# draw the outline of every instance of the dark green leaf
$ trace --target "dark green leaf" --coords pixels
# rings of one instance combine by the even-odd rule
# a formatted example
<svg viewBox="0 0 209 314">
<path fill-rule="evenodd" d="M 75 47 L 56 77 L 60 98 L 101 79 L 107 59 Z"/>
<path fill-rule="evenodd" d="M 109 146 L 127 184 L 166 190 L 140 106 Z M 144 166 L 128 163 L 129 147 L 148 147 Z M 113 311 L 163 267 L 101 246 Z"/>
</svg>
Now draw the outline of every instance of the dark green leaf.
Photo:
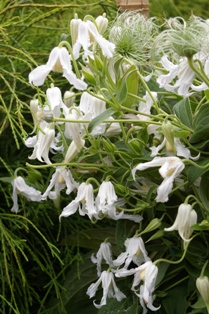
<svg viewBox="0 0 209 314">
<path fill-rule="evenodd" d="M 187 310 L 189 303 L 187 300 L 187 289 L 186 285 L 184 286 L 178 286 L 168 291 L 168 293 L 166 297 L 162 299 L 162 306 L 164 307 L 165 311 L 166 314 L 180 314 L 187 313 Z"/>
<path fill-rule="evenodd" d="M 173 108 L 174 111 L 177 116 L 183 124 L 191 128 L 192 128 L 192 112 L 190 104 L 188 97 L 187 99 L 183 99 L 176 104 L 175 105 Z"/>
<path fill-rule="evenodd" d="M 194 143 L 199 141 L 206 140 L 209 138 L 209 123 L 208 125 L 209 117 L 209 105 L 208 103 L 203 105 L 202 106 L 199 111 L 194 120 L 194 124 L 193 122 L 194 128 L 194 132 L 191 137 L 190 140 L 191 143 Z"/>
<path fill-rule="evenodd" d="M 196 167 L 192 165 L 192 166 L 189 167 L 187 177 L 188 175 L 188 179 L 189 185 L 191 185 L 201 176 L 206 172 L 209 170 L 209 167 L 201 168 Z M 197 165 L 203 166 L 209 164 L 209 159 L 203 159 L 205 160 L 201 160 L 195 163 L 197 163 Z"/>
</svg>

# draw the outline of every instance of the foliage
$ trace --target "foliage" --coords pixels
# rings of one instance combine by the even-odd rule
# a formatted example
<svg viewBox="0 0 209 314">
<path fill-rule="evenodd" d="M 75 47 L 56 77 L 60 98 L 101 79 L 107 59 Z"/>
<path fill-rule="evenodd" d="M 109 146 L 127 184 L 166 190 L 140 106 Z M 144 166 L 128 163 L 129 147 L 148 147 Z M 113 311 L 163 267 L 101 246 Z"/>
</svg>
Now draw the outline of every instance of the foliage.
<svg viewBox="0 0 209 314">
<path fill-rule="evenodd" d="M 67 138 L 64 151 L 56 155 L 50 154 L 53 165 L 38 165 L 33 160 L 25 168 L 25 162 L 30 154 L 24 143 L 34 128 L 29 105 L 31 98 L 37 93 L 41 99 L 47 100 L 45 92 L 54 82 L 63 92 L 69 88 L 69 83 L 62 79 L 60 73 L 53 73 L 47 78 L 43 89 L 32 86 L 28 81 L 28 73 L 38 65 L 46 62 L 49 52 L 64 39 L 70 42 L 69 31 L 69 22 L 73 17 L 75 12 L 79 12 L 79 18 L 83 19 L 88 13 L 95 17 L 105 11 L 110 21 L 116 18 L 116 9 L 114 1 L 85 1 L 60 1 L 59 4 L 52 0 L 42 3 L 35 1 L 11 1 L 3 0 L 0 5 L 0 47 L 1 52 L 0 95 L 1 176 L 0 181 L 1 204 L 0 211 L 0 233 L 2 249 L 0 254 L 1 280 L 0 306 L 2 313 L 110 313 L 116 312 L 142 313 L 139 299 L 131 290 L 133 276 L 118 278 L 117 285 L 128 297 L 120 302 L 109 298 L 105 307 L 96 310 L 86 293 L 88 286 L 97 280 L 96 267 L 91 261 L 91 255 L 97 252 L 101 243 L 108 240 L 111 244 L 114 259 L 125 250 L 124 241 L 135 234 L 143 239 L 148 255 L 158 268 L 158 274 L 155 287 L 155 306 L 162 305 L 156 313 L 207 313 L 204 302 L 197 290 L 195 283 L 208 259 L 208 152 L 208 90 L 201 91 L 185 97 L 176 90 L 171 92 L 159 86 L 156 80 L 159 75 L 165 72 L 158 56 L 150 63 L 152 56 L 150 49 L 157 35 L 158 25 L 149 34 L 149 45 L 144 47 L 143 64 L 128 55 L 116 55 L 111 62 L 97 49 L 93 58 L 86 64 L 81 57 L 77 61 L 79 72 L 83 74 L 90 95 L 106 100 L 107 110 L 89 120 L 88 127 L 83 134 L 86 146 L 70 161 L 66 163 L 79 183 L 90 181 L 93 186 L 95 197 L 103 180 L 112 180 L 118 198 L 126 198 L 126 203 L 117 204 L 118 213 L 124 210 L 126 215 L 143 215 L 143 220 L 139 223 L 129 220 L 121 220 L 113 221 L 102 216 L 103 220 L 99 217 L 82 217 L 77 213 L 68 218 L 57 219 L 64 208 L 76 198 L 76 190 L 67 196 L 63 191 L 57 200 L 44 200 L 40 202 L 31 202 L 19 194 L 19 211 L 17 215 L 10 212 L 12 205 L 12 182 L 17 175 L 21 175 L 29 186 L 45 192 L 55 168 L 61 164 L 72 139 Z M 132 170 L 140 164 L 152 160 L 150 147 L 157 147 L 164 136 L 171 139 L 169 144 L 173 144 L 174 137 L 180 139 L 190 151 L 192 157 L 201 154 L 198 160 L 193 161 L 189 158 L 184 158 L 185 167 L 182 173 L 181 181 L 176 181 L 167 202 L 156 202 L 156 191 L 162 180 L 156 167 L 145 170 L 136 170 L 136 181 L 133 180 Z M 198 215 L 198 222 L 192 227 L 193 237 L 188 247 L 175 231 L 171 233 L 163 230 L 174 222 L 178 208 L 186 199 L 193 207 Z M 190 16 L 187 3 L 150 0 L 150 15 L 162 17 L 162 13 L 167 17 L 179 15 L 186 17 Z M 121 133 L 95 135 L 93 132 L 103 125 L 111 126 L 110 115 L 119 125 Z M 208 3 L 193 4 L 193 13 L 205 18 Z M 147 90 L 154 104 L 150 112 L 141 112 L 138 107 L 139 103 L 146 104 Z M 153 123 L 160 127 L 159 137 L 148 133 L 147 126 Z M 64 133 L 64 125 L 55 120 L 53 122 L 57 127 L 56 132 Z M 203 82 L 207 83 L 196 71 L 195 86 Z M 155 183 L 148 187 L 141 182 L 142 177 Z M 82 92 L 77 91 L 75 105 L 79 106 Z M 144 76 L 150 73 L 151 68 L 155 73 L 149 81 L 144 80 Z M 164 121 L 169 121 L 172 127 L 167 132 L 164 128 Z M 95 297 L 98 303 L 102 295 L 101 287 Z M 165 157 L 167 148 L 162 149 L 159 154 Z M 140 113 L 150 119 L 136 118 Z M 155 91 L 159 95 L 157 100 L 152 96 Z M 181 61 L 175 55 L 176 64 Z M 204 274 L 209 275 L 207 266 Z M 108 38 L 109 29 L 104 36 Z M 176 83 L 175 76 L 171 86 Z"/>
</svg>

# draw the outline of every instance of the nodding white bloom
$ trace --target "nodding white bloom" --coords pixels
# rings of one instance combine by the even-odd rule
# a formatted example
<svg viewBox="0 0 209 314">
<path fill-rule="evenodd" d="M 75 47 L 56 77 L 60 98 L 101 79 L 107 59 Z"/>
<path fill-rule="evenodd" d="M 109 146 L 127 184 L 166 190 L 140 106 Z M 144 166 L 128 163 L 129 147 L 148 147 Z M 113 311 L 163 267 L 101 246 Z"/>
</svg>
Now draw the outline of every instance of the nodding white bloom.
<svg viewBox="0 0 209 314">
<path fill-rule="evenodd" d="M 108 242 L 104 242 L 102 243 L 101 243 L 100 247 L 96 255 L 96 258 L 92 253 L 91 260 L 92 262 L 97 264 L 97 275 L 100 276 L 101 274 L 101 265 L 103 258 L 109 266 L 113 266 L 112 259 L 111 244 Z"/>
<path fill-rule="evenodd" d="M 97 28 L 93 22 L 89 20 L 86 21 L 83 21 L 79 23 L 78 28 L 78 36 L 76 41 L 74 45 L 73 46 L 73 52 L 76 59 L 78 60 L 81 47 L 83 47 L 84 51 L 84 58 L 88 57 L 89 55 L 92 59 L 94 55 L 94 53 L 93 52 L 89 50 L 92 44 L 96 42 L 100 47 L 104 56 L 110 59 L 113 55 L 115 47 L 115 45 L 107 40 L 98 32 Z"/>
<path fill-rule="evenodd" d="M 65 107 L 65 105 L 62 100 L 62 96 L 61 91 L 58 87 L 51 87 L 46 90 L 46 94 L 48 102 L 48 107 L 49 105 L 50 110 L 52 110 L 53 114 L 55 117 L 59 117 L 60 115 L 60 109 L 64 107 Z"/>
<path fill-rule="evenodd" d="M 36 139 L 36 136 L 29 138 L 25 141 L 25 145 L 28 147 L 34 147 L 34 148 L 32 155 L 28 158 L 31 159 L 37 159 L 41 162 L 46 162 L 44 163 L 50 164 L 51 162 L 48 156 L 50 148 L 52 144 L 55 139 L 55 133 L 54 129 L 51 129 L 49 124 L 45 121 L 42 121 L 40 124 L 41 129 L 43 129 L 38 132 L 38 136 L 37 134 L 38 139 Z"/>
<path fill-rule="evenodd" d="M 197 160 L 199 158 L 200 154 L 199 153 L 196 157 L 192 157 L 191 154 L 190 150 L 181 142 L 179 138 L 174 137 L 173 141 L 174 147 L 172 147 L 166 138 L 165 136 L 163 140 L 158 146 L 154 146 L 150 147 L 151 153 L 151 157 L 154 157 L 158 155 L 160 151 L 164 148 L 166 148 L 166 155 L 175 155 L 189 159 Z"/>
<path fill-rule="evenodd" d="M 209 278 L 206 276 L 199 276 L 201 277 L 197 278 L 196 282 L 196 286 L 204 302 L 208 312 L 209 312 Z"/>
<path fill-rule="evenodd" d="M 34 69 L 29 75 L 29 82 L 35 86 L 39 86 L 43 85 L 46 78 L 51 71 L 60 72 L 62 72 L 64 77 L 77 89 L 80 90 L 84 90 L 87 88 L 87 84 L 82 80 L 77 78 L 75 74 L 72 69 L 71 61 L 71 57 L 65 47 L 54 47 L 49 55 L 49 59 L 45 65 L 41 65 Z"/>
<path fill-rule="evenodd" d="M 66 187 L 67 187 L 66 194 L 68 194 L 69 195 L 73 190 L 78 188 L 79 184 L 75 181 L 70 170 L 65 167 L 57 167 L 54 174 L 53 174 L 51 179 L 49 185 L 46 190 L 42 196 L 42 199 L 46 199 L 48 197 L 51 199 L 57 199 L 61 190 L 62 190 Z M 51 190 L 54 188 L 54 191 Z"/>
<path fill-rule="evenodd" d="M 148 116 L 146 116 L 151 114 L 151 108 L 153 104 L 153 100 L 149 93 L 146 90 L 146 94 L 147 95 L 143 96 L 144 101 L 140 101 L 138 108 L 139 114 L 137 114 L 137 117 L 141 120 L 148 120 L 151 118 Z M 157 100 L 157 93 L 155 92 L 151 92 L 152 95 L 155 100 Z"/>
<path fill-rule="evenodd" d="M 139 266 L 143 263 L 149 261 L 150 259 L 147 254 L 147 252 L 145 248 L 144 243 L 141 237 L 138 237 L 134 236 L 134 237 L 126 239 L 125 243 L 126 251 L 126 252 L 121 253 L 117 258 L 117 259 L 113 261 L 113 264 L 116 266 L 120 266 L 124 263 L 126 264 L 122 267 L 126 269 L 129 267 L 129 266 L 131 262 L 133 262 L 138 266 Z"/>
<path fill-rule="evenodd" d="M 143 309 L 143 314 L 147 314 L 147 308 L 151 310 L 152 311 L 156 311 L 160 308 L 158 306 L 157 308 L 153 306 L 153 294 L 155 287 L 156 280 L 158 272 L 158 270 L 157 266 L 152 263 L 151 261 L 147 261 L 147 262 L 138 267 L 128 270 L 124 269 L 120 269 L 116 271 L 115 276 L 118 277 L 125 277 L 130 275 L 134 275 L 134 280 L 131 288 L 138 297 L 139 297 L 140 303 Z M 139 288 L 139 293 L 137 289 L 141 281 L 143 281 L 143 285 L 142 283 Z"/>
<path fill-rule="evenodd" d="M 74 139 L 69 146 L 66 153 L 63 163 L 68 163 L 74 159 L 75 157 L 80 151 L 84 146 L 85 144 L 85 140 L 81 140 L 82 146 L 83 147 L 78 148 L 78 145 L 75 144 Z"/>
<path fill-rule="evenodd" d="M 165 54 L 161 59 L 162 65 L 168 73 L 166 74 L 162 74 L 156 79 L 160 87 L 168 91 L 176 92 L 177 94 L 182 96 L 186 98 L 192 94 L 192 90 L 197 91 L 202 91 L 208 89 L 208 87 L 204 82 L 198 86 L 194 85 L 193 81 L 195 77 L 195 72 L 189 67 L 188 61 L 186 57 L 180 58 L 178 64 L 175 64 L 168 60 L 167 56 Z M 203 64 L 206 75 L 209 75 L 209 61 L 205 62 L 205 55 L 200 53 L 193 56 L 194 61 L 199 60 Z M 176 77 L 178 79 L 172 84 L 171 84 Z"/>
<path fill-rule="evenodd" d="M 14 202 L 12 209 L 11 207 L 11 211 L 17 213 L 19 208 L 18 203 L 18 194 L 20 194 L 24 196 L 29 200 L 39 202 L 42 200 L 41 193 L 41 192 L 32 187 L 31 187 L 25 183 L 25 180 L 20 176 L 19 176 L 15 178 L 12 183 L 13 187 L 13 192 L 12 196 L 13 204 Z"/>
<path fill-rule="evenodd" d="M 109 181 L 103 181 L 99 188 L 99 190 L 97 196 L 95 200 L 95 205 L 97 209 L 98 214 L 101 220 L 102 217 L 107 215 L 110 218 L 114 220 L 123 219 L 127 219 L 132 220 L 136 222 L 140 222 L 143 218 L 139 215 L 133 215 L 125 214 L 124 211 L 117 212 L 117 208 L 116 207 L 120 205 L 121 200 L 118 200 L 118 198 L 115 192 L 115 189 L 113 184 Z M 122 204 L 123 206 L 123 202 L 122 200 Z"/>
<path fill-rule="evenodd" d="M 175 178 L 178 177 L 185 167 L 184 163 L 179 158 L 174 156 L 169 156 L 171 157 L 155 157 L 152 161 L 138 164 L 132 171 L 132 174 L 135 180 L 135 172 L 138 170 L 142 171 L 149 168 L 154 167 L 158 167 L 160 166 L 159 172 L 163 179 L 164 179 L 157 189 L 157 194 L 156 201 L 159 202 L 164 202 L 168 201 L 168 196 L 171 191 L 173 187 L 173 183 Z"/>
<path fill-rule="evenodd" d="M 168 231 L 172 231 L 177 230 L 180 236 L 184 241 L 184 242 L 188 242 L 190 241 L 190 237 L 193 231 L 191 228 L 191 226 L 197 223 L 197 214 L 195 210 L 193 210 L 191 205 L 189 204 L 181 204 L 178 209 L 178 212 L 175 220 L 173 225 L 169 228 L 165 228 L 164 230 L 170 232 Z"/>
<path fill-rule="evenodd" d="M 82 119 L 92 120 L 93 119 L 102 113 L 105 112 L 106 108 L 106 102 L 103 100 L 89 94 L 90 93 L 84 92 L 83 93 L 80 99 L 80 103 L 78 107 L 79 109 L 83 114 L 83 115 Z M 92 131 L 91 134 L 93 135 L 97 135 L 105 133 L 106 125 L 105 123 L 101 123 L 95 127 Z M 86 124 L 86 127 L 88 127 L 88 124 Z"/>
<path fill-rule="evenodd" d="M 80 123 L 76 122 L 65 122 L 65 129 L 64 134 L 66 138 L 69 138 L 73 140 L 76 146 L 78 151 L 80 151 L 83 147 L 83 141 L 81 137 L 82 133 L 81 127 Z M 79 108 L 74 108 L 73 106 L 70 110 L 70 112 L 65 114 L 65 118 L 68 120 L 78 120 L 81 118 L 82 114 L 83 113 L 79 112 Z"/>
<path fill-rule="evenodd" d="M 103 271 L 101 274 L 101 275 L 97 282 L 90 285 L 86 293 L 90 298 L 94 297 L 99 286 L 101 283 L 103 290 L 103 295 L 100 303 L 98 304 L 97 305 L 95 301 L 93 301 L 94 306 L 99 309 L 100 308 L 105 305 L 106 305 L 107 299 L 107 297 L 117 298 L 117 301 L 121 301 L 123 299 L 127 297 L 120 291 L 116 285 L 114 278 L 114 276 L 112 272 Z"/>
<path fill-rule="evenodd" d="M 107 20 L 106 15 L 104 12 L 104 14 L 99 16 L 96 18 L 96 22 L 98 29 L 99 34 L 103 35 L 105 32 L 108 26 L 108 18 Z"/>
<path fill-rule="evenodd" d="M 67 217 L 75 213 L 78 208 L 80 216 L 88 215 L 91 220 L 93 217 L 97 217 L 97 212 L 94 203 L 94 193 L 92 184 L 87 184 L 84 182 L 79 185 L 76 198 L 64 208 L 63 209 L 62 213 L 60 214 L 59 218 L 63 217 Z"/>
</svg>

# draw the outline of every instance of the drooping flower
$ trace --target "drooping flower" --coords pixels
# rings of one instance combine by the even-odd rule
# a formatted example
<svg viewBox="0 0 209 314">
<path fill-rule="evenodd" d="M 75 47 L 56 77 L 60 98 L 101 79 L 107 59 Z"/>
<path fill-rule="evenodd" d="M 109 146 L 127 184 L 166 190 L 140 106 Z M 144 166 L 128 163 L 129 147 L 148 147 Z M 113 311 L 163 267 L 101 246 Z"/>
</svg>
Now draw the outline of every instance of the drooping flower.
<svg viewBox="0 0 209 314">
<path fill-rule="evenodd" d="M 132 261 L 134 263 L 138 266 L 139 266 L 143 263 L 149 261 L 150 259 L 147 254 L 147 252 L 145 248 L 144 243 L 141 237 L 138 237 L 134 236 L 134 237 L 126 239 L 125 243 L 126 251 L 126 252 L 121 253 L 117 258 L 117 259 L 113 261 L 113 264 L 116 266 L 120 266 L 124 263 L 125 263 L 123 267 L 123 268 L 127 269 Z"/>
<path fill-rule="evenodd" d="M 82 80 L 77 78 L 75 74 L 72 69 L 71 60 L 71 58 L 66 48 L 64 47 L 54 47 L 49 55 L 49 59 L 45 65 L 41 65 L 34 69 L 29 75 L 29 82 L 36 86 L 42 86 L 46 78 L 51 71 L 60 72 L 62 72 L 64 77 L 77 89 L 80 90 L 84 90 L 87 88 L 87 84 Z"/>
<path fill-rule="evenodd" d="M 143 314 L 147 314 L 147 308 L 151 310 L 152 311 L 156 311 L 160 308 L 158 307 L 154 307 L 153 304 L 153 294 L 155 287 L 156 280 L 158 272 L 158 270 L 157 266 L 150 261 L 145 262 L 145 263 L 138 267 L 127 270 L 124 268 L 120 269 L 115 272 L 115 276 L 120 278 L 121 277 L 125 277 L 130 275 L 134 275 L 134 279 L 133 281 L 132 288 L 131 288 L 134 292 L 139 298 L 140 303 L 143 309 Z M 139 285 L 143 280 L 143 284 Z"/>
<path fill-rule="evenodd" d="M 144 101 L 140 101 L 138 108 L 139 114 L 136 116 L 141 120 L 148 120 L 150 119 L 149 116 L 151 113 L 151 108 L 153 104 L 153 100 L 148 92 L 146 91 L 145 97 L 144 95 L 143 98 Z M 155 92 L 151 92 L 152 95 L 155 100 L 157 100 L 157 93 Z"/>
<path fill-rule="evenodd" d="M 79 58 L 79 53 L 82 46 L 84 50 L 84 57 L 88 57 L 89 55 L 92 59 L 93 57 L 93 53 L 90 49 L 92 42 L 97 43 L 100 47 L 104 56 L 110 59 L 113 55 L 115 47 L 115 45 L 107 40 L 98 32 L 97 28 L 93 22 L 89 20 L 85 21 L 83 21 L 79 23 L 78 28 L 78 36 L 76 41 L 74 45 L 73 46 L 73 52 L 76 59 Z"/>
<path fill-rule="evenodd" d="M 67 205 L 63 210 L 59 217 L 59 218 L 63 217 L 67 217 L 73 214 L 79 209 L 79 213 L 81 216 L 88 215 L 91 220 L 93 217 L 97 217 L 97 212 L 94 203 L 94 193 L 92 184 L 83 182 L 79 185 L 76 198 Z"/>
<path fill-rule="evenodd" d="M 41 193 L 41 192 L 30 186 L 26 184 L 25 180 L 20 176 L 19 176 L 15 178 L 12 183 L 13 187 L 13 192 L 12 196 L 13 204 L 14 202 L 12 209 L 11 207 L 11 211 L 17 213 L 19 208 L 18 203 L 18 194 L 20 194 L 24 196 L 29 200 L 39 202 L 42 200 Z"/>
<path fill-rule="evenodd" d="M 98 303 L 97 305 L 95 301 L 93 301 L 94 306 L 99 309 L 100 308 L 105 305 L 106 305 L 107 299 L 107 297 L 112 298 L 110 297 L 118 299 L 116 300 L 119 301 L 127 297 L 120 291 L 116 285 L 114 278 L 114 276 L 112 272 L 104 271 L 101 274 L 101 275 L 97 282 L 90 285 L 87 291 L 87 295 L 91 298 L 94 297 L 99 286 L 101 283 L 103 290 L 103 295 L 101 300 L 99 304 Z"/>
<path fill-rule="evenodd" d="M 42 196 L 42 199 L 46 199 L 48 197 L 51 199 L 57 199 L 58 196 L 61 190 L 62 190 L 66 187 L 67 188 L 66 193 L 67 194 L 69 195 L 73 190 L 78 188 L 79 184 L 75 181 L 70 170 L 65 167 L 57 167 L 54 174 L 53 174 L 51 179 L 49 185 L 46 190 Z M 54 191 L 51 190 L 54 188 Z"/>
<path fill-rule="evenodd" d="M 62 100 L 62 97 L 61 90 L 57 87 L 52 86 L 46 90 L 46 94 L 49 108 L 52 110 L 53 114 L 55 117 L 59 117 L 61 112 L 60 110 L 64 107 L 65 107 L 65 105 Z"/>
<path fill-rule="evenodd" d="M 127 219 L 132 220 L 136 222 L 140 222 L 143 218 L 139 215 L 133 215 L 125 214 L 124 211 L 117 211 L 117 205 L 121 202 L 116 195 L 114 185 L 109 181 L 103 181 L 100 186 L 99 189 L 97 196 L 95 200 L 95 205 L 97 209 L 98 215 L 98 217 L 103 218 L 103 216 L 107 216 L 112 219 L 114 220 L 123 219 Z M 122 203 L 123 205 L 123 200 Z"/>
<path fill-rule="evenodd" d="M 111 244 L 108 242 L 104 242 L 102 243 L 101 243 L 100 247 L 96 255 L 96 258 L 92 253 L 91 260 L 92 262 L 97 264 L 97 275 L 100 276 L 101 274 L 101 265 L 103 258 L 109 266 L 113 266 L 112 259 Z"/>
<path fill-rule="evenodd" d="M 49 153 L 50 148 L 55 138 L 55 130 L 50 128 L 49 124 L 45 121 L 40 122 L 40 127 L 43 129 L 39 131 L 37 136 L 38 138 L 37 140 L 36 137 L 29 138 L 25 141 L 25 145 L 28 147 L 34 147 L 34 148 L 32 155 L 28 158 L 31 159 L 37 159 L 41 162 L 46 162 L 44 163 L 50 164 L 51 162 L 48 155 Z"/>
<path fill-rule="evenodd" d="M 162 183 L 158 186 L 157 190 L 157 194 L 156 201 L 159 202 L 164 202 L 168 201 L 168 196 L 171 191 L 173 187 L 173 183 L 175 178 L 178 177 L 185 167 L 184 163 L 178 157 L 173 156 L 169 157 L 155 157 L 152 161 L 138 164 L 132 171 L 132 174 L 135 180 L 135 172 L 138 170 L 142 171 L 148 168 L 153 167 L 158 167 L 160 166 L 159 172 L 163 179 L 164 179 Z"/>
<path fill-rule="evenodd" d="M 180 236 L 184 241 L 184 242 L 188 242 L 190 241 L 190 237 L 193 231 L 191 228 L 191 226 L 197 223 L 197 214 L 190 204 L 181 204 L 178 209 L 178 212 L 175 220 L 173 225 L 171 227 L 163 229 L 168 232 L 172 231 L 177 230 Z"/>
</svg>

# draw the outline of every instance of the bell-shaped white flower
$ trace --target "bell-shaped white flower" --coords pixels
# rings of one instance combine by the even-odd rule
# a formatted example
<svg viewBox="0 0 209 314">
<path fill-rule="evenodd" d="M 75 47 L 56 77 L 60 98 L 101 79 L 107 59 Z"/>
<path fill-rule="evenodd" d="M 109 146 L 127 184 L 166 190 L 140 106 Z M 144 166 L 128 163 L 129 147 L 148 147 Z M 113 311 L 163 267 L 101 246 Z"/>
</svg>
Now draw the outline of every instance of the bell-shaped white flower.
<svg viewBox="0 0 209 314">
<path fill-rule="evenodd" d="M 20 176 L 19 176 L 15 178 L 12 183 L 13 187 L 13 192 L 12 196 L 13 204 L 14 202 L 12 209 L 11 207 L 11 211 L 17 213 L 19 208 L 18 203 L 18 194 L 20 194 L 24 196 L 29 200 L 39 202 L 42 200 L 41 193 L 41 192 L 30 186 L 26 184 L 25 180 Z"/>
<path fill-rule="evenodd" d="M 133 215 L 125 214 L 124 211 L 117 211 L 117 205 L 120 205 L 121 200 L 118 200 L 118 198 L 115 192 L 115 189 L 113 184 L 109 181 L 103 181 L 99 188 L 99 190 L 97 196 L 95 200 L 95 205 L 97 209 L 98 215 L 100 219 L 104 217 L 105 215 L 114 220 L 125 219 L 127 219 L 132 220 L 136 222 L 140 222 L 143 218 L 139 215 Z M 122 204 L 124 204 L 123 200 L 122 199 Z"/>
<path fill-rule="evenodd" d="M 181 238 L 186 242 L 190 241 L 190 237 L 193 231 L 191 228 L 191 226 L 197 223 L 197 214 L 195 210 L 193 210 L 191 205 L 189 204 L 181 204 L 178 209 L 178 212 L 175 220 L 173 225 L 171 227 L 163 229 L 166 231 L 172 231 L 177 230 Z"/>
<path fill-rule="evenodd" d="M 77 89 L 80 90 L 84 90 L 87 88 L 87 84 L 82 80 L 77 78 L 75 74 L 72 69 L 71 60 L 71 58 L 66 48 L 64 47 L 54 47 L 49 55 L 49 59 L 45 65 L 41 65 L 34 69 L 29 75 L 29 82 L 35 86 L 39 86 L 43 85 L 46 78 L 51 71 L 60 72 L 62 72 L 64 77 Z"/>
<path fill-rule="evenodd" d="M 106 18 L 106 14 L 102 14 L 104 15 L 100 15 L 96 18 L 96 22 L 98 29 L 99 34 L 103 35 L 105 32 L 108 26 L 108 19 Z"/>
<path fill-rule="evenodd" d="M 125 299 L 127 297 L 120 291 L 116 285 L 114 278 L 114 276 L 112 272 L 104 271 L 101 274 L 101 275 L 97 282 L 90 285 L 86 293 L 90 298 L 94 297 L 99 286 L 101 283 L 103 290 L 103 295 L 100 303 L 98 304 L 97 305 L 95 301 L 93 301 L 94 306 L 99 309 L 100 308 L 105 305 L 106 305 L 107 301 L 107 297 L 117 298 L 117 301 L 121 301 L 124 297 Z"/>
<path fill-rule="evenodd" d="M 34 143 L 34 149 L 32 155 L 28 158 L 31 159 L 37 159 L 41 162 L 46 162 L 44 163 L 50 164 L 51 162 L 48 156 L 50 148 L 55 138 L 55 131 L 49 127 L 49 124 L 45 121 L 43 121 L 40 125 L 42 129 L 38 133 L 38 138 L 36 142 L 34 138 L 34 136 L 31 140 L 30 138 L 25 141 L 26 146 L 31 147 Z"/>
<path fill-rule="evenodd" d="M 81 216 L 88 215 L 91 220 L 93 217 L 97 217 L 97 212 L 94 203 L 94 193 L 92 184 L 88 184 L 84 182 L 79 185 L 76 198 L 64 208 L 63 209 L 62 213 L 60 214 L 59 218 L 63 217 L 67 217 L 73 214 L 79 209 L 79 213 Z"/>
<path fill-rule="evenodd" d="M 70 170 L 65 167 L 57 167 L 54 174 L 53 174 L 51 179 L 49 185 L 46 190 L 42 196 L 42 199 L 46 199 L 48 197 L 51 199 L 57 199 L 61 190 L 62 190 L 66 187 L 67 187 L 66 194 L 68 194 L 69 195 L 73 190 L 78 188 L 79 184 L 75 181 Z M 54 188 L 54 191 L 51 190 Z"/>
<path fill-rule="evenodd" d="M 112 260 L 111 244 L 108 242 L 104 242 L 102 243 L 101 243 L 100 247 L 96 255 L 96 258 L 92 253 L 91 260 L 92 262 L 96 264 L 97 264 L 97 275 L 100 276 L 101 274 L 101 268 L 102 260 L 104 259 L 106 263 L 110 266 L 112 266 L 113 265 Z"/>
<path fill-rule="evenodd" d="M 65 107 L 65 105 L 62 100 L 62 96 L 61 91 L 58 87 L 51 87 L 46 90 L 46 94 L 48 102 L 48 107 L 49 105 L 50 110 L 52 110 L 53 114 L 55 117 L 59 117 L 60 115 L 60 109 L 64 107 Z"/>
<path fill-rule="evenodd" d="M 132 174 L 135 180 L 135 172 L 138 170 L 142 171 L 149 168 L 154 167 L 158 167 L 160 166 L 159 172 L 163 179 L 164 179 L 162 183 L 159 186 L 157 190 L 157 194 L 156 201 L 159 202 L 164 202 L 168 201 L 168 196 L 171 191 L 173 187 L 173 183 L 175 178 L 178 177 L 185 167 L 184 163 L 177 157 L 173 156 L 169 157 L 155 157 L 152 161 L 138 164 L 132 171 Z"/>
<path fill-rule="evenodd" d="M 107 40 L 100 34 L 99 33 L 95 25 L 92 21 L 88 20 L 87 21 L 83 22 L 85 21 L 80 22 L 79 26 L 78 27 L 78 37 L 75 44 L 73 46 L 73 52 L 76 59 L 79 58 L 79 53 L 82 46 L 84 50 L 84 57 L 88 57 L 89 55 L 92 59 L 93 57 L 93 53 L 90 49 L 92 42 L 97 43 L 100 47 L 104 56 L 108 58 L 112 58 L 115 47 L 115 45 Z"/>
<path fill-rule="evenodd" d="M 74 140 L 72 141 L 67 150 L 63 163 L 68 163 L 74 159 L 75 157 L 80 151 L 84 146 L 85 144 L 85 140 L 81 139 L 83 140 L 81 140 L 82 146 L 78 148 L 78 145 L 75 144 Z"/>
<path fill-rule="evenodd" d="M 130 269 L 131 270 L 121 269 L 117 270 L 115 274 L 116 277 L 125 277 L 130 275 L 134 275 L 134 279 L 133 281 L 132 288 L 131 288 L 139 298 L 140 303 L 143 309 L 143 314 L 147 314 L 147 308 L 151 310 L 152 311 L 156 311 L 160 308 L 158 307 L 154 307 L 153 304 L 153 294 L 155 287 L 156 280 L 158 272 L 158 270 L 157 266 L 150 261 L 147 261 L 147 262 L 138 267 Z M 143 281 L 143 285 L 142 283 L 139 288 L 139 293 L 137 288 L 141 282 L 142 281 Z"/>
<path fill-rule="evenodd" d="M 64 102 L 66 106 L 67 107 L 69 108 L 73 106 L 74 103 L 76 98 L 75 93 L 70 91 L 66 91 L 64 94 Z"/>
<path fill-rule="evenodd" d="M 76 146 L 78 151 L 80 151 L 83 147 L 82 133 L 81 126 L 79 122 L 65 122 L 65 129 L 64 133 L 65 137 L 73 140 Z M 68 120 L 77 120 L 77 121 L 81 118 L 82 114 L 83 113 L 79 112 L 79 108 L 76 108 L 72 107 L 69 112 L 65 114 L 65 119 Z"/>
<path fill-rule="evenodd" d="M 149 261 L 150 259 L 147 254 L 147 252 L 145 248 L 144 243 L 141 237 L 138 237 L 134 236 L 134 237 L 126 239 L 125 243 L 126 251 L 126 252 L 121 253 L 117 258 L 117 259 L 113 261 L 113 264 L 116 266 L 120 266 L 124 263 L 125 263 L 123 267 L 123 268 L 127 269 L 129 266 L 131 262 L 133 262 L 138 266 L 139 266 L 143 263 Z"/>
</svg>

